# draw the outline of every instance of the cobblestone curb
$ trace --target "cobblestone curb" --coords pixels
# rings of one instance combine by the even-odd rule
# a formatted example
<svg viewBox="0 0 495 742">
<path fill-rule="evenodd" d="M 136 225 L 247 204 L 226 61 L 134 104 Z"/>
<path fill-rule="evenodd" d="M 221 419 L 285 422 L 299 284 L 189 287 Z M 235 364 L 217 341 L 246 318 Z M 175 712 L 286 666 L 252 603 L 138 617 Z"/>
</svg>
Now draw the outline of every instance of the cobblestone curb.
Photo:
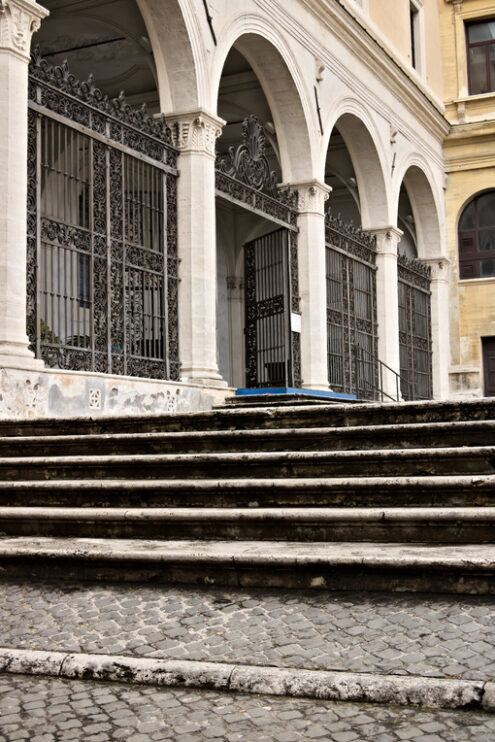
<svg viewBox="0 0 495 742">
<path fill-rule="evenodd" d="M 113 681 L 169 687 L 205 688 L 225 691 L 311 698 L 335 701 L 347 701 L 451 709 L 495 711 L 495 683 L 491 682 L 357 673 L 318 671 L 181 660 L 166 660 L 135 658 L 123 656 L 41 651 L 0 648 L 0 672 L 17 674 L 44 675 L 73 679 Z"/>
</svg>

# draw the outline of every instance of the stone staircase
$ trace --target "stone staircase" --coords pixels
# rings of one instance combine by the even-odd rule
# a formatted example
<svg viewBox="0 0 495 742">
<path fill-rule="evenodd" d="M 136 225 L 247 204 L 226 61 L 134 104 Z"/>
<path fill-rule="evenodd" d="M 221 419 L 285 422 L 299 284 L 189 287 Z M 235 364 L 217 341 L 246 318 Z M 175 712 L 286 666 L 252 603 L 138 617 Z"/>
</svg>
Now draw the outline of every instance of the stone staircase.
<svg viewBox="0 0 495 742">
<path fill-rule="evenodd" d="M 495 399 L 465 402 L 331 405 L 227 408 L 208 413 L 91 420 L 0 421 L 0 572 L 7 577 L 26 576 L 59 579 L 90 579 L 300 588 L 495 593 Z"/>
</svg>

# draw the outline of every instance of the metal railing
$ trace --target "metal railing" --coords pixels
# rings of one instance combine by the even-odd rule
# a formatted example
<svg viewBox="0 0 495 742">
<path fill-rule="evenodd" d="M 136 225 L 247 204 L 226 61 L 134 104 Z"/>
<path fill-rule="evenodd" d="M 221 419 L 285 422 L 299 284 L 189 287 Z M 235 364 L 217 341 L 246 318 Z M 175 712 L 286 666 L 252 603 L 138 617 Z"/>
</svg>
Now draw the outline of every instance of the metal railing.
<svg viewBox="0 0 495 742">
<path fill-rule="evenodd" d="M 378 358 L 378 357 L 360 345 L 353 345 L 354 374 L 354 387 L 357 398 L 384 402 L 387 399 L 396 402 L 401 402 L 401 397 L 402 381 L 400 374 Z M 384 372 L 390 372 L 394 379 L 396 392 L 395 396 L 384 390 Z"/>
</svg>

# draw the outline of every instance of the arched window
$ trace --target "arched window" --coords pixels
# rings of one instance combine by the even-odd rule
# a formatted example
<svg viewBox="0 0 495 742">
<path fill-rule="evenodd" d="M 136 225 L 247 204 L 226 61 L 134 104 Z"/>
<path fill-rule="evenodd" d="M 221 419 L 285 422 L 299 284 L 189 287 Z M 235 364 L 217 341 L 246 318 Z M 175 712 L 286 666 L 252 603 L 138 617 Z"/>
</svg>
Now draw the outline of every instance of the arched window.
<svg viewBox="0 0 495 742">
<path fill-rule="evenodd" d="M 495 189 L 475 197 L 466 207 L 462 213 L 459 225 L 458 234 L 460 279 L 495 277 Z"/>
</svg>

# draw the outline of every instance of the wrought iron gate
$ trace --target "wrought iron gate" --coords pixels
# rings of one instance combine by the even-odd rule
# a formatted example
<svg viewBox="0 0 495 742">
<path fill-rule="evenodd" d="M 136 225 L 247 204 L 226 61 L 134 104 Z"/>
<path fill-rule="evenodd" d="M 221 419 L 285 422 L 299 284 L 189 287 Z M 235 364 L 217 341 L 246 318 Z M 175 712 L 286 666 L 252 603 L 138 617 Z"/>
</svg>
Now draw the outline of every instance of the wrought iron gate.
<svg viewBox="0 0 495 742">
<path fill-rule="evenodd" d="M 245 245 L 245 328 L 246 350 L 246 382 L 249 387 L 290 387 L 294 385 L 294 376 L 292 362 L 292 334 L 290 324 L 291 305 L 290 290 L 289 235 L 287 229 L 279 229 Z"/>
<path fill-rule="evenodd" d="M 431 291 L 430 293 L 431 268 L 417 260 L 410 260 L 403 256 L 398 257 L 399 329 L 401 393 L 404 400 L 431 399 L 432 394 Z"/>
<path fill-rule="evenodd" d="M 378 388 L 376 296 L 376 238 L 343 222 L 340 218 L 334 218 L 328 210 L 325 218 L 326 238 L 327 320 L 328 366 L 330 386 L 334 391 L 357 394 L 359 398 L 374 399 Z"/>
<path fill-rule="evenodd" d="M 92 79 L 81 83 L 69 71 L 67 64 L 53 68 L 35 52 L 30 66 L 29 83 L 28 224 L 28 332 L 34 353 L 52 367 L 176 380 L 179 375 L 177 304 L 176 177 L 177 152 L 171 145 L 171 133 L 164 120 L 155 121 L 144 109 L 135 112 L 122 97 L 109 102 L 94 85 Z"/>
<path fill-rule="evenodd" d="M 298 269 L 297 217 L 298 193 L 281 187 L 269 165 L 265 152 L 265 134 L 262 123 L 252 114 L 243 121 L 242 140 L 238 147 L 230 147 L 228 154 L 218 154 L 216 164 L 216 191 L 218 196 L 283 227 L 245 246 L 245 293 L 246 385 L 251 388 L 275 386 L 301 386 L 300 333 L 291 329 L 291 316 L 300 312 Z"/>
</svg>

